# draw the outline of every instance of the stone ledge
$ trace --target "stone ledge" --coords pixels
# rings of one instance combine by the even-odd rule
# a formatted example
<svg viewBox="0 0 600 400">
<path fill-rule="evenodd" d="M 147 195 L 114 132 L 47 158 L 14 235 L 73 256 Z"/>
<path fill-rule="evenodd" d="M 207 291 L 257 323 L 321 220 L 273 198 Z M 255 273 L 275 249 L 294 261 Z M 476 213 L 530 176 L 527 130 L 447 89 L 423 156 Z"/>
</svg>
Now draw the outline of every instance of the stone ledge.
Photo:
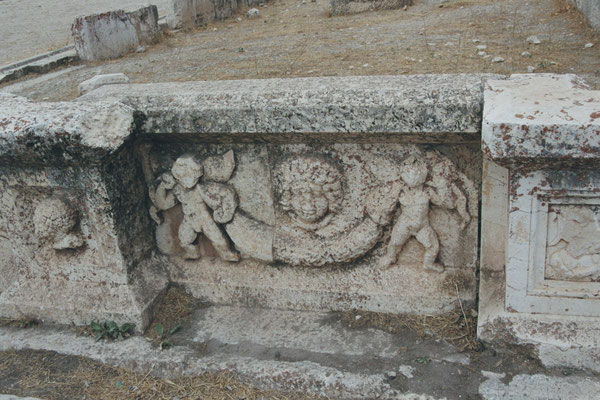
<svg viewBox="0 0 600 400">
<path fill-rule="evenodd" d="M 114 153 L 128 140 L 134 129 L 134 114 L 132 109 L 121 104 L 101 102 L 93 103 L 43 103 L 34 103 L 24 98 L 8 94 L 0 93 L 0 162 L 48 163 L 70 165 L 82 160 L 93 161 L 100 161 L 106 156 Z"/>
<path fill-rule="evenodd" d="M 538 74 L 540 75 L 512 75 L 510 79 L 501 81 L 491 80 L 486 83 L 482 132 L 482 149 L 489 157 L 500 164 L 553 162 L 576 163 L 582 160 L 600 160 L 600 91 L 592 91 L 575 75 Z"/>
<path fill-rule="evenodd" d="M 145 114 L 146 119 L 142 127 L 144 134 L 153 138 L 157 137 L 195 139 L 212 142 L 223 142 L 242 139 L 255 140 L 268 140 L 272 142 L 307 140 L 324 141 L 381 141 L 406 139 L 412 142 L 479 142 L 483 99 L 483 84 L 489 78 L 502 78 L 496 75 L 461 75 L 372 76 L 368 77 L 339 77 L 196 82 L 129 85 L 101 88 L 80 98 L 85 101 L 110 100 L 122 102 Z"/>
</svg>

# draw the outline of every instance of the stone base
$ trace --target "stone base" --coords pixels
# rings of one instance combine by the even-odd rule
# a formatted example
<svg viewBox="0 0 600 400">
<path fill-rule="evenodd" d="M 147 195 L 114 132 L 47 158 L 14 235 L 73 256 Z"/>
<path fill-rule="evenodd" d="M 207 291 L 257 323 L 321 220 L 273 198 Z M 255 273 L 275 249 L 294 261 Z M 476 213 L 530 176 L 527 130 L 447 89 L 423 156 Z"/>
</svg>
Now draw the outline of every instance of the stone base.
<svg viewBox="0 0 600 400">
<path fill-rule="evenodd" d="M 19 279 L 0 293 L 0 307 L 2 317 L 13 319 L 38 319 L 45 323 L 52 323 L 86 325 L 93 321 L 114 321 L 118 323 L 134 323 L 136 331 L 141 332 L 151 321 L 154 306 L 161 297 L 167 286 L 167 279 L 150 269 L 144 268 L 144 275 L 132 277 L 128 283 L 81 281 L 73 281 L 66 279 L 44 279 L 44 277 Z"/>
<path fill-rule="evenodd" d="M 527 346 L 545 367 L 567 367 L 600 371 L 600 321 L 599 317 L 518 312 L 506 305 L 506 275 L 505 271 L 506 257 L 506 244 L 508 237 L 508 195 L 509 191 L 508 170 L 488 160 L 484 160 L 482 191 L 481 244 L 482 251 L 479 296 L 478 338 L 494 346 L 517 344 Z"/>
<path fill-rule="evenodd" d="M 311 268 L 289 268 L 265 265 L 251 260 L 245 260 L 237 264 L 228 263 L 216 258 L 198 261 L 170 260 L 170 278 L 174 283 L 182 285 L 196 297 L 218 304 L 227 304 L 295 310 L 335 311 L 360 310 L 391 313 L 442 314 L 459 307 L 458 300 L 468 304 L 475 301 L 473 288 L 475 280 L 467 271 L 448 269 L 444 273 L 424 272 L 419 265 L 407 265 L 384 269 L 365 263 L 355 267 L 350 271 L 333 268 L 322 270 Z M 455 283 L 462 288 L 457 294 Z"/>
</svg>

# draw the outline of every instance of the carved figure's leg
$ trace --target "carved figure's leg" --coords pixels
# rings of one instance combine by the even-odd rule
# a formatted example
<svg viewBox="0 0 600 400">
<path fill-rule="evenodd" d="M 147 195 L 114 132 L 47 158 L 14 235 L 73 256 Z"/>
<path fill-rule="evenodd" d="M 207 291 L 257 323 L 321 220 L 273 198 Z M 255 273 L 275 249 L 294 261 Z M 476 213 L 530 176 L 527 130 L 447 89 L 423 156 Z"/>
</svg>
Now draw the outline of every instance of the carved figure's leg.
<svg viewBox="0 0 600 400">
<path fill-rule="evenodd" d="M 390 266 L 396 263 L 398 255 L 406 241 L 410 238 L 411 234 L 409 229 L 406 223 L 400 218 L 394 226 L 391 234 L 390 241 L 388 245 L 386 254 L 383 259 L 383 266 Z"/>
<path fill-rule="evenodd" d="M 212 218 L 204 202 L 199 208 L 198 216 L 201 220 L 202 224 L 202 231 L 211 242 L 222 260 L 236 262 L 240 260 L 239 254 L 231 250 L 228 240 Z"/>
<path fill-rule="evenodd" d="M 417 233 L 416 238 L 425 248 L 425 252 L 423 262 L 423 268 L 428 270 L 432 270 L 438 272 L 443 272 L 444 269 L 442 265 L 435 263 L 437 257 L 439 252 L 439 243 L 437 235 L 431 226 L 428 224 L 424 227 Z"/>
<path fill-rule="evenodd" d="M 471 217 L 467 210 L 467 198 L 457 186 L 453 183 L 452 188 L 453 193 L 456 197 L 456 208 L 458 212 L 462 219 L 461 224 L 461 229 L 463 229 L 470 223 Z"/>
<path fill-rule="evenodd" d="M 190 218 L 184 215 L 184 218 L 180 226 L 179 225 L 178 236 L 182 247 L 185 251 L 184 258 L 189 259 L 196 259 L 200 257 L 199 250 L 197 246 L 193 244 L 196 239 L 198 234 L 193 228 L 193 224 Z"/>
</svg>

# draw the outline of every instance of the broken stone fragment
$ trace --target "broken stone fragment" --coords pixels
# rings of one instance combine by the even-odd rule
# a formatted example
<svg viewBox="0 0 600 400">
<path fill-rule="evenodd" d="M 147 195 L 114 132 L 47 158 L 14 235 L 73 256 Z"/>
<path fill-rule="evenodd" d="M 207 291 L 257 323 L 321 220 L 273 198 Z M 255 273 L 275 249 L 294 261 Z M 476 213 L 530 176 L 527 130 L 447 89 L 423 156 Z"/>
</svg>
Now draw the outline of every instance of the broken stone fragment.
<svg viewBox="0 0 600 400">
<path fill-rule="evenodd" d="M 532 44 L 537 45 L 541 43 L 540 39 L 536 36 L 531 36 L 526 39 L 527 43 L 528 43 Z"/>
<path fill-rule="evenodd" d="M 235 159 L 233 151 L 231 150 L 221 156 L 211 156 L 205 159 L 203 163 L 204 175 L 204 179 L 208 181 L 223 182 L 227 182 L 230 178 L 235 167 Z"/>
<path fill-rule="evenodd" d="M 248 18 L 252 19 L 257 18 L 258 18 L 260 13 L 258 9 L 257 8 L 253 8 L 249 10 L 248 10 L 247 14 Z"/>
<path fill-rule="evenodd" d="M 130 80 L 125 74 L 121 73 L 116 73 L 110 74 L 97 75 L 90 79 L 85 81 L 81 82 L 78 89 L 79 91 L 79 95 L 82 95 L 88 92 L 103 86 L 111 84 L 125 84 L 130 82 Z"/>
</svg>

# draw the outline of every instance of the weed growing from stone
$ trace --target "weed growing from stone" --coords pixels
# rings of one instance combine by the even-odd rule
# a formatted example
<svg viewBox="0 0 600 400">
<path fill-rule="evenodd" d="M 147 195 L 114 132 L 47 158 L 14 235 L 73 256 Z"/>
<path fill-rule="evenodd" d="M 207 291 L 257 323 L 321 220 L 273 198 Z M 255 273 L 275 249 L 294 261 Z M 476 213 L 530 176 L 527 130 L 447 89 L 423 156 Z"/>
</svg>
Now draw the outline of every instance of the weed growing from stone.
<svg viewBox="0 0 600 400">
<path fill-rule="evenodd" d="M 131 336 L 133 332 L 135 325 L 131 323 L 125 323 L 120 326 L 114 321 L 99 323 L 95 321 L 91 321 L 90 325 L 93 330 L 96 341 L 99 341 L 103 339 L 115 340 L 119 340 L 121 341 Z"/>
</svg>

